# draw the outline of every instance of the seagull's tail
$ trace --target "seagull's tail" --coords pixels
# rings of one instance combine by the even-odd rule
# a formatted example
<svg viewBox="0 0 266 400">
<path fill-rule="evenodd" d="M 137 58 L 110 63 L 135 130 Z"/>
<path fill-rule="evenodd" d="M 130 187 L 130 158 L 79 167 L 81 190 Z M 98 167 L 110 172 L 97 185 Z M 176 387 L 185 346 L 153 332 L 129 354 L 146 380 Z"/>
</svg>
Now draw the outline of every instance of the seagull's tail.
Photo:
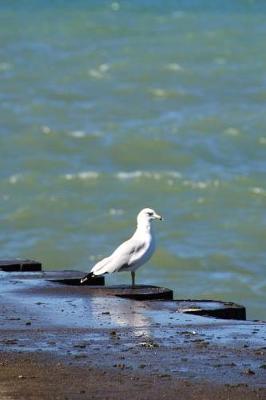
<svg viewBox="0 0 266 400">
<path fill-rule="evenodd" d="M 83 284 L 88 280 L 94 276 L 95 275 L 91 272 L 89 273 L 82 278 L 81 277 L 80 284 Z"/>
</svg>

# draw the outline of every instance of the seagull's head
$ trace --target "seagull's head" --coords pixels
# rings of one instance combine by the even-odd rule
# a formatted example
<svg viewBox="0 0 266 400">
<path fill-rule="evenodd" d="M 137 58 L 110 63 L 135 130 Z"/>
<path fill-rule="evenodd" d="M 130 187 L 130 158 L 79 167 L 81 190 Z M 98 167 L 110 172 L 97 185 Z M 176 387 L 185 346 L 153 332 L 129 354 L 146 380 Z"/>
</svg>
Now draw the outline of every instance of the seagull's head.
<svg viewBox="0 0 266 400">
<path fill-rule="evenodd" d="M 162 221 L 163 220 L 162 216 L 157 214 L 153 209 L 149 208 L 144 208 L 144 209 L 140 211 L 137 217 L 138 224 L 139 223 L 141 223 L 141 221 L 151 221 L 157 219 Z"/>
</svg>

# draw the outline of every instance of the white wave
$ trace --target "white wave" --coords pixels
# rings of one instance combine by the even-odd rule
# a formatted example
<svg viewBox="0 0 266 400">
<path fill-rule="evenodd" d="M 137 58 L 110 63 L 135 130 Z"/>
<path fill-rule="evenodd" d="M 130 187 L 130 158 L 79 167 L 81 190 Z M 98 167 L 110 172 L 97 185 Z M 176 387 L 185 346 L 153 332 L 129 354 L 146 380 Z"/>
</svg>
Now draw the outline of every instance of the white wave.
<svg viewBox="0 0 266 400">
<path fill-rule="evenodd" d="M 64 175 L 64 178 L 67 180 L 71 180 L 78 179 L 83 180 L 96 179 L 99 177 L 99 173 L 95 171 L 84 171 L 73 174 L 69 173 Z"/>
<path fill-rule="evenodd" d="M 128 180 L 142 178 L 142 177 L 151 179 L 158 180 L 166 178 L 172 178 L 179 179 L 183 176 L 177 171 L 166 171 L 162 172 L 150 171 L 145 171 L 138 170 L 129 172 L 124 172 L 122 171 L 117 173 L 116 176 L 119 179 L 124 180 Z"/>
<path fill-rule="evenodd" d="M 46 126 L 42 126 L 41 129 L 42 133 L 46 134 L 50 134 L 52 131 L 50 127 Z"/>
<path fill-rule="evenodd" d="M 95 69 L 90 69 L 88 72 L 89 75 L 94 78 L 98 79 L 102 79 L 106 77 L 108 72 L 110 68 L 110 65 L 106 64 L 101 64 Z"/>
<path fill-rule="evenodd" d="M 230 136 L 236 136 L 240 134 L 240 130 L 238 128 L 230 127 L 226 129 L 225 128 L 224 133 Z"/>
<path fill-rule="evenodd" d="M 153 96 L 158 97 L 162 97 L 160 98 L 167 97 L 169 93 L 167 90 L 160 88 L 154 88 L 156 89 L 151 89 L 150 91 Z"/>
<path fill-rule="evenodd" d="M 132 172 L 119 172 L 116 174 L 117 178 L 124 180 L 125 178 L 125 180 L 130 179 L 134 179 L 139 178 L 143 176 L 143 172 L 141 171 L 134 171 Z"/>
<path fill-rule="evenodd" d="M 8 179 L 9 183 L 11 184 L 15 184 L 19 181 L 22 180 L 22 174 L 13 174 L 15 175 L 11 175 Z"/>
<path fill-rule="evenodd" d="M 83 138 L 87 135 L 86 134 L 84 131 L 80 131 L 79 130 L 70 132 L 69 133 L 68 135 L 75 138 Z"/>
<path fill-rule="evenodd" d="M 119 11 L 120 9 L 120 4 L 117 2 L 112 2 L 111 5 L 111 9 L 114 11 Z"/>
<path fill-rule="evenodd" d="M 123 215 L 124 214 L 124 210 L 122 209 L 118 209 L 113 208 L 109 209 L 109 214 L 113 216 L 119 215 Z"/>
<path fill-rule="evenodd" d="M 165 65 L 165 67 L 167 70 L 175 72 L 182 71 L 183 69 L 179 64 L 175 63 L 169 63 Z"/>
<path fill-rule="evenodd" d="M 80 130 L 76 130 L 74 131 L 68 132 L 68 136 L 75 138 L 80 139 L 87 137 L 98 137 L 102 136 L 102 133 L 97 131 L 89 132 L 84 131 Z"/>
<path fill-rule="evenodd" d="M 218 180 L 210 181 L 212 180 L 206 181 L 197 181 L 185 180 L 182 182 L 184 186 L 187 186 L 192 188 L 193 189 L 198 189 L 202 190 L 207 188 L 211 186 L 216 187 L 217 187 L 220 185 L 220 181 Z"/>
<path fill-rule="evenodd" d="M 259 143 L 263 145 L 266 145 L 266 137 L 260 137 L 259 139 Z"/>
<path fill-rule="evenodd" d="M 263 188 L 259 187 L 254 187 L 250 189 L 250 192 L 257 195 L 265 195 L 266 193 L 266 192 Z"/>
</svg>

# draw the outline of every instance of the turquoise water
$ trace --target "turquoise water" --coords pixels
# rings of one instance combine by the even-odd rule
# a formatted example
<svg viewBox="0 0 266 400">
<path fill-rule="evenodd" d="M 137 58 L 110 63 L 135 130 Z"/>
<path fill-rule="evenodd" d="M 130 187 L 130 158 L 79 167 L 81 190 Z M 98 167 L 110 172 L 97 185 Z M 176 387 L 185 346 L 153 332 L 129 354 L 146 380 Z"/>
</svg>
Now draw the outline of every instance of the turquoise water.
<svg viewBox="0 0 266 400">
<path fill-rule="evenodd" d="M 244 303 L 248 309 L 248 317 L 265 319 L 266 281 L 265 265 L 266 261 L 266 45 L 266 4 L 262 1 L 99 1 L 28 1 L 0 2 L 0 241 L 1 257 L 29 257 L 41 260 L 47 269 L 75 268 L 88 270 L 96 260 L 110 252 L 134 231 L 136 214 L 143 207 L 150 206 L 166 217 L 165 222 L 156 224 L 158 249 L 151 262 L 137 273 L 138 282 L 174 287 L 177 298 L 203 298 L 222 299 Z M 108 277 L 108 283 L 129 282 L 128 273 Z"/>
</svg>

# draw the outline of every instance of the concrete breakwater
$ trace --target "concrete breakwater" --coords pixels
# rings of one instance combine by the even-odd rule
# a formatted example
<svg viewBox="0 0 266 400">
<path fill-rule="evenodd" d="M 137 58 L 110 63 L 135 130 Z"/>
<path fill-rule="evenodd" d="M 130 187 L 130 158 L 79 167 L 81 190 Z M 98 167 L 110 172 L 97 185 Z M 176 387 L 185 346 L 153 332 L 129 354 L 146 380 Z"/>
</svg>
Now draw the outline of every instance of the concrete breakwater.
<svg viewBox="0 0 266 400">
<path fill-rule="evenodd" d="M 132 376 L 141 379 L 155 376 L 159 379 L 168 379 L 176 384 L 186 381 L 193 385 L 199 385 L 201 381 L 208 385 L 220 385 L 233 393 L 238 390 L 253 391 L 259 399 L 265 398 L 266 390 L 266 323 L 261 321 L 245 321 L 245 311 L 244 307 L 229 303 L 181 300 L 174 300 L 164 297 L 168 289 L 141 286 L 135 290 L 140 297 L 138 301 L 125 297 L 132 290 L 125 287 L 104 287 L 104 282 L 95 286 L 79 286 L 75 285 L 82 273 L 77 271 L 68 272 L 24 271 L 18 270 L 12 272 L 0 271 L 0 302 L 1 310 L 0 349 L 3 354 L 8 354 L 6 360 L 15 355 L 34 357 L 48 355 L 52 355 L 54 363 L 60 360 L 65 365 L 93 368 L 98 371 Z M 150 291 L 155 297 L 143 300 L 143 296 Z M 215 312 L 219 314 L 215 318 L 211 317 Z M 84 376 L 89 373 L 84 368 Z M 253 398 L 250 391 L 248 398 Z"/>
</svg>

